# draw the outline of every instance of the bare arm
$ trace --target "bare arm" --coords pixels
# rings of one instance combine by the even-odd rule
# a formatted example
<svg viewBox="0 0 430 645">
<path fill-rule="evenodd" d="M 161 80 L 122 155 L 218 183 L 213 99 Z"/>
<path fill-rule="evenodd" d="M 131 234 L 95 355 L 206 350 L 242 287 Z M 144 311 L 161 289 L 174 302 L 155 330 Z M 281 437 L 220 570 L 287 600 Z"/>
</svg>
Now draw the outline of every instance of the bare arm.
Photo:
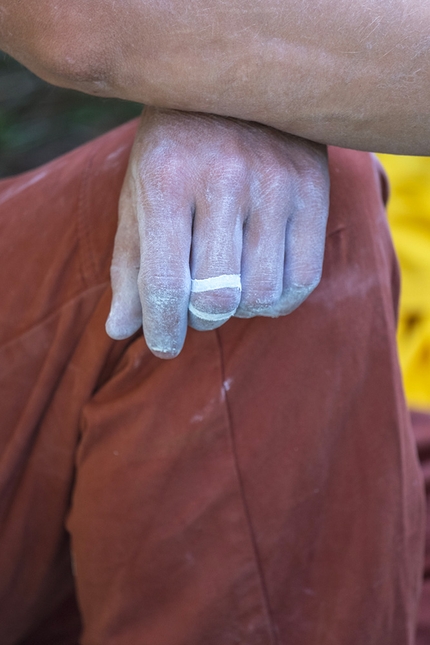
<svg viewBox="0 0 430 645">
<path fill-rule="evenodd" d="M 0 0 L 0 46 L 50 82 L 97 94 L 126 98 L 161 107 L 206 112 L 260 122 L 315 141 L 356 148 L 411 154 L 430 154 L 430 3 L 425 0 L 363 0 L 356 4 L 348 0 L 247 0 L 86 0 L 32 0 Z"/>
</svg>

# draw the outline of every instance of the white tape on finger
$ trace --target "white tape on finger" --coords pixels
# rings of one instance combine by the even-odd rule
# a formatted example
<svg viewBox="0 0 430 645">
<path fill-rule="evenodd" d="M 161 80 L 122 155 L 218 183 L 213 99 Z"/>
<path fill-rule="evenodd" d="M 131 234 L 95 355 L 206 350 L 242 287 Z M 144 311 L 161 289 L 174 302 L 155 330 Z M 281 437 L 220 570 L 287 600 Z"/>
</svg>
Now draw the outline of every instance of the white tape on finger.
<svg viewBox="0 0 430 645">
<path fill-rule="evenodd" d="M 229 274 L 202 279 L 192 279 L 191 284 L 191 293 L 200 293 L 225 288 L 235 288 L 241 290 L 241 275 Z"/>
<path fill-rule="evenodd" d="M 203 320 L 215 322 L 226 320 L 232 316 L 233 316 L 236 311 L 236 308 L 230 312 L 219 314 L 213 314 L 199 310 L 190 303 L 189 308 L 190 313 Z"/>
</svg>

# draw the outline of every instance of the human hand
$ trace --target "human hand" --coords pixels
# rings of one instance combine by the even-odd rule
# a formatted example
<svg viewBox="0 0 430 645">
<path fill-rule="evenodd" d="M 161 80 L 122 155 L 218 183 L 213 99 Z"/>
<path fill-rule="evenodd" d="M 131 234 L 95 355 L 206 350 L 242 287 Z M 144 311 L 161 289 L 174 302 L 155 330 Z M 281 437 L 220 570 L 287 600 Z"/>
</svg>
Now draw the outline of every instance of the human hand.
<svg viewBox="0 0 430 645">
<path fill-rule="evenodd" d="M 112 339 L 127 338 L 142 325 L 148 347 L 160 358 L 173 358 L 182 350 L 188 324 L 198 330 L 215 329 L 231 317 L 276 316 L 288 314 L 301 304 L 319 283 L 322 268 L 329 195 L 329 181 L 326 152 L 324 147 L 261 125 L 220 117 L 147 108 L 144 112 L 134 145 L 120 200 L 119 221 L 111 270 L 113 300 L 106 328 Z"/>
</svg>

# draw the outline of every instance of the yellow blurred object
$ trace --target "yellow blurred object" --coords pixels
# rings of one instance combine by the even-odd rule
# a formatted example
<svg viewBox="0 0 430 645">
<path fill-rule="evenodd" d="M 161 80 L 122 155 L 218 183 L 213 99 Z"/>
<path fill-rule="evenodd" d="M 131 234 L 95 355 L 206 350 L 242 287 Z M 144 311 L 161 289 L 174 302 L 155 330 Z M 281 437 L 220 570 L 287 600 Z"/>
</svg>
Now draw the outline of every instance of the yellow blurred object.
<svg viewBox="0 0 430 645">
<path fill-rule="evenodd" d="M 402 286 L 398 335 L 399 352 L 407 400 L 411 407 L 428 409 L 430 405 L 430 157 L 408 157 L 389 155 L 378 155 L 390 180 L 391 192 L 388 208 L 389 221 L 402 272 Z"/>
</svg>

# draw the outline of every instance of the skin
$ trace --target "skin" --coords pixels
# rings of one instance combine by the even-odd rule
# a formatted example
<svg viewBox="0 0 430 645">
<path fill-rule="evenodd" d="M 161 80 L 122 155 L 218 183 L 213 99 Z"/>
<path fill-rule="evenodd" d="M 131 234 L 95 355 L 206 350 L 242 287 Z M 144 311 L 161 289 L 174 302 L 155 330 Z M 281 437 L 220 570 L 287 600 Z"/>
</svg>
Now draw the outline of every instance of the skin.
<svg viewBox="0 0 430 645">
<path fill-rule="evenodd" d="M 162 0 L 37 0 L 1 0 L 0 5 L 0 46 L 49 82 L 91 93 L 134 100 L 153 106 L 144 115 L 121 199 L 119 226 L 112 269 L 113 305 L 106 331 L 115 338 L 126 337 L 142 324 L 149 346 L 157 355 L 167 358 L 177 355 L 184 342 L 187 318 L 196 329 L 211 329 L 233 315 L 281 315 L 294 309 L 317 284 L 321 268 L 328 189 L 326 162 L 320 149 L 291 134 L 325 144 L 402 154 L 430 154 L 430 3 L 413 0 L 318 0 Z M 190 295 L 190 278 L 206 278 L 229 273 L 241 275 L 243 290 L 226 288 Z M 203 112 L 255 122 L 253 126 L 236 121 L 203 116 Z M 254 187 L 270 181 L 283 187 L 259 192 Z M 188 311 L 192 309 L 223 319 L 209 321 Z M 219 165 L 228 171 L 213 174 L 213 150 Z M 291 266 L 303 267 L 303 275 L 293 277 Z M 265 273 L 256 271 L 262 260 Z"/>
<path fill-rule="evenodd" d="M 134 146 L 120 201 L 119 218 L 111 275 L 114 296 L 106 330 L 114 338 L 124 338 L 135 332 L 142 323 L 148 347 L 159 357 L 172 358 L 178 354 L 183 345 L 188 324 L 198 330 L 215 329 L 233 315 L 240 317 L 265 316 L 274 317 L 290 313 L 314 290 L 321 277 L 329 196 L 329 180 L 325 147 L 264 126 L 220 117 L 147 108 L 144 112 Z M 217 276 L 240 276 L 242 289 L 229 286 L 191 291 L 191 279 L 206 281 Z"/>
<path fill-rule="evenodd" d="M 254 121 L 318 142 L 374 151 L 430 155 L 430 3 L 422 0 L 365 0 L 355 3 L 349 0 L 206 0 L 106 0 L 1 0 L 0 5 L 0 42 L 6 51 L 51 82 L 91 93 L 136 100 L 156 107 L 211 113 Z"/>
</svg>

